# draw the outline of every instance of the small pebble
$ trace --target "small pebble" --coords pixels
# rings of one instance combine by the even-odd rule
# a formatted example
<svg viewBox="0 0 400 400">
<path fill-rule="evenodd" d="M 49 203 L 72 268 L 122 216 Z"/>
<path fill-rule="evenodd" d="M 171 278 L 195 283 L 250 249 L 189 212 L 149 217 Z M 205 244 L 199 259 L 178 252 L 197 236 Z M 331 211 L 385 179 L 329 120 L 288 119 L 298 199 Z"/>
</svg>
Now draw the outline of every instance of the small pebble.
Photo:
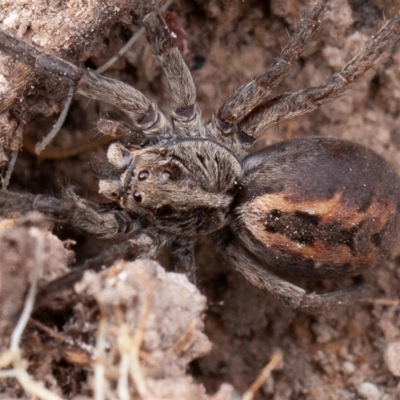
<svg viewBox="0 0 400 400">
<path fill-rule="evenodd" d="M 387 367 L 391 373 L 395 376 L 400 376 L 400 341 L 396 341 L 389 344 L 386 349 L 384 355 L 384 359 Z"/>
<path fill-rule="evenodd" d="M 382 395 L 381 391 L 378 386 L 370 382 L 366 381 L 365 381 L 358 386 L 357 390 L 358 394 L 364 398 L 364 399 L 371 400 L 380 399 L 381 395 Z"/>
<path fill-rule="evenodd" d="M 342 372 L 347 375 L 353 374 L 356 368 L 355 366 L 352 362 L 348 361 L 345 361 L 342 366 Z"/>
</svg>

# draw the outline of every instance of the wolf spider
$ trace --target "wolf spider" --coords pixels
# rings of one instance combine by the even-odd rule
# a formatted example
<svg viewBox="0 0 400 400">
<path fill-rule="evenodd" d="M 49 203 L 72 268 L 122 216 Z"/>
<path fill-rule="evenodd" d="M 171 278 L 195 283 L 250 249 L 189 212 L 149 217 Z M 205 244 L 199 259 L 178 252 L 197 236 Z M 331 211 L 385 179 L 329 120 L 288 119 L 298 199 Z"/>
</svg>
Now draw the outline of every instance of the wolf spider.
<svg viewBox="0 0 400 400">
<path fill-rule="evenodd" d="M 123 83 L 77 67 L 68 62 L 0 32 L 0 47 L 2 51 L 32 66 L 44 74 L 69 81 L 80 95 L 109 103 L 124 112 L 130 120 L 129 124 L 103 119 L 98 122 L 98 130 L 119 140 L 108 147 L 107 157 L 112 169 L 99 184 L 99 192 L 112 201 L 104 206 L 93 204 L 70 193 L 69 198 L 59 199 L 3 191 L 0 197 L 3 207 L 35 208 L 56 221 L 67 223 L 85 234 L 104 239 L 119 239 L 118 243 L 48 287 L 54 289 L 78 279 L 84 270 L 110 264 L 117 258 L 136 258 L 155 257 L 163 246 L 170 246 L 176 269 L 193 277 L 195 267 L 194 244 L 199 236 L 211 234 L 231 265 L 250 283 L 294 309 L 311 312 L 328 309 L 370 295 L 370 286 L 362 281 L 348 288 L 324 294 L 310 293 L 278 276 L 280 272 L 313 278 L 357 277 L 380 260 L 393 246 L 399 226 L 400 179 L 380 156 L 362 146 L 342 140 L 323 138 L 294 139 L 269 146 L 254 154 L 246 155 L 251 143 L 269 127 L 281 120 L 306 113 L 341 95 L 355 79 L 362 75 L 400 36 L 400 13 L 391 18 L 342 69 L 320 86 L 272 97 L 273 89 L 283 81 L 315 31 L 327 6 L 327 1 L 317 0 L 287 44 L 265 73 L 235 90 L 208 123 L 202 123 L 196 100 L 196 90 L 190 73 L 164 21 L 152 2 L 142 0 L 140 5 L 142 25 L 168 81 L 171 94 L 171 112 L 170 121 L 139 91 Z"/>
</svg>

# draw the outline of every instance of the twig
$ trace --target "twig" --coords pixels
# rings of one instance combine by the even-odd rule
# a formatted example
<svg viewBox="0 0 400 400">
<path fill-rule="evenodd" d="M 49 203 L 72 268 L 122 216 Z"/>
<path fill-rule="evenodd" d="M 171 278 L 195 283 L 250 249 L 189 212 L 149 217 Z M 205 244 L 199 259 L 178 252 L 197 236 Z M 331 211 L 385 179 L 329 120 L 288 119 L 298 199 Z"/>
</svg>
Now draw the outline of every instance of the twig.
<svg viewBox="0 0 400 400">
<path fill-rule="evenodd" d="M 275 350 L 270 360 L 253 383 L 246 392 L 242 396 L 241 400 L 252 400 L 256 393 L 270 376 L 273 370 L 280 367 L 283 360 L 283 356 L 281 350 Z"/>
<path fill-rule="evenodd" d="M 118 396 L 120 400 L 130 400 L 128 377 L 129 373 L 130 353 L 132 346 L 133 348 L 131 339 L 129 335 L 129 326 L 125 323 L 119 327 L 118 338 L 118 345 L 120 352 L 121 359 L 119 365 L 119 375 L 118 379 L 117 390 Z M 140 395 L 143 388 L 138 387 L 137 389 Z"/>
<path fill-rule="evenodd" d="M 35 151 L 35 142 L 27 136 L 24 136 L 23 141 L 23 146 L 26 151 L 31 154 L 37 156 L 38 161 L 53 160 L 61 160 L 71 158 L 87 152 L 95 148 L 100 147 L 104 145 L 108 145 L 117 139 L 115 137 L 105 136 L 98 137 L 76 145 L 75 147 L 65 148 L 47 148 L 42 151 L 38 157 Z"/>
<path fill-rule="evenodd" d="M 44 242 L 44 238 L 38 228 L 32 227 L 29 232 L 31 236 L 36 237 L 35 256 L 35 261 L 36 261 L 32 276 L 32 280 L 22 313 L 16 326 L 12 334 L 11 339 L 10 350 L 12 351 L 19 352 L 20 350 L 19 345 L 21 338 L 23 332 L 27 324 L 31 314 L 34 307 L 35 300 L 37 291 L 37 282 L 43 258 Z"/>
<path fill-rule="evenodd" d="M 197 337 L 195 330 L 194 330 L 199 320 L 195 319 L 193 320 L 192 320 L 188 328 L 173 345 L 172 348 L 173 353 L 177 356 L 179 356 L 183 353 L 187 351 L 193 344 L 195 341 Z"/>
<path fill-rule="evenodd" d="M 61 333 L 58 332 L 44 324 L 32 318 L 30 318 L 28 323 L 35 325 L 35 327 L 46 333 L 48 335 L 58 341 L 60 341 L 64 343 L 71 344 L 71 340 Z"/>
<path fill-rule="evenodd" d="M 37 143 L 35 147 L 35 152 L 38 156 L 55 137 L 60 130 L 65 120 L 69 110 L 72 100 L 75 91 L 73 87 L 70 87 L 68 91 L 67 99 L 59 116 L 56 122 L 51 130 L 42 140 L 42 141 Z"/>
<path fill-rule="evenodd" d="M 152 283 L 146 275 L 141 275 L 144 284 L 147 288 L 147 292 L 145 296 L 138 325 L 136 330 L 132 339 L 132 344 L 130 356 L 130 374 L 135 384 L 137 390 L 139 394 L 142 398 L 149 395 L 147 387 L 140 364 L 140 350 L 143 340 L 144 332 L 146 321 L 150 311 L 152 299 L 153 287 Z"/>
<path fill-rule="evenodd" d="M 393 306 L 395 307 L 400 305 L 400 300 L 391 299 L 383 298 L 375 298 L 377 299 L 373 299 L 372 302 L 374 305 Z"/>
<path fill-rule="evenodd" d="M 99 320 L 98 328 L 97 332 L 96 349 L 96 358 L 94 366 L 94 400 L 104 400 L 106 381 L 104 376 L 105 368 L 105 352 L 104 352 L 106 341 L 107 322 L 106 318 L 103 314 Z"/>
<path fill-rule="evenodd" d="M 11 178 L 12 173 L 17 159 L 18 153 L 18 151 L 14 151 L 11 156 L 11 159 L 8 166 L 7 170 L 5 174 L 4 179 L 2 179 L 2 188 L 3 190 L 7 189 L 9 182 Z"/>
</svg>

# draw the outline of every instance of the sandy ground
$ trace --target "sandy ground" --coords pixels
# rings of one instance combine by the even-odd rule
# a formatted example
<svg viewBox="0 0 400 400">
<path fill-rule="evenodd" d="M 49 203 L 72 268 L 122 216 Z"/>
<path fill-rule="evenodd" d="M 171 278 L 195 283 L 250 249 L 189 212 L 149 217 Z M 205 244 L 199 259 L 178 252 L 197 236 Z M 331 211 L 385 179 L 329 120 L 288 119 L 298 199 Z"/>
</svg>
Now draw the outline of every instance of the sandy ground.
<svg viewBox="0 0 400 400">
<path fill-rule="evenodd" d="M 21 347 L 30 374 L 53 392 L 64 398 L 93 397 L 97 382 L 93 371 L 99 371 L 95 353 L 105 362 L 106 396 L 142 398 L 160 397 L 174 399 L 206 398 L 217 392 L 223 382 L 234 387 L 219 395 L 220 399 L 234 398 L 249 387 L 277 348 L 283 353 L 283 365 L 266 380 L 256 397 L 261 399 L 400 399 L 400 291 L 399 248 L 390 259 L 370 273 L 380 293 L 379 300 L 317 317 L 296 314 L 267 298 L 241 279 L 213 250 L 213 244 L 203 238 L 198 244 L 198 291 L 182 277 L 167 273 L 153 262 L 124 265 L 118 262 L 109 273 L 88 275 L 78 287 L 78 293 L 62 294 L 35 312 L 24 335 Z M 65 85 L 41 77 L 22 64 L 0 56 L 0 165 L 5 173 L 13 152 L 20 150 L 9 186 L 9 190 L 60 196 L 65 186 L 74 185 L 80 194 L 94 201 L 105 201 L 97 193 L 98 164 L 105 158 L 106 147 L 96 134 L 95 125 L 98 115 L 117 113 L 108 106 L 76 97 L 59 135 L 40 158 L 34 155 L 33 147 L 51 128 L 67 93 Z M 280 1 L 176 0 L 170 7 L 180 46 L 198 88 L 198 101 L 206 121 L 235 87 L 262 73 L 278 53 L 307 10 L 307 1 Z M 257 147 L 294 137 L 327 136 L 352 140 L 374 149 L 400 171 L 400 47 L 399 43 L 341 97 L 310 114 L 283 122 L 265 132 Z M 20 0 L 0 5 L 0 28 L 81 65 L 95 69 L 116 52 L 138 27 L 132 24 L 129 2 L 86 1 L 48 2 L 37 0 L 33 4 Z M 0 344 L 4 352 L 37 264 L 47 260 L 39 278 L 40 285 L 65 272 L 75 256 L 78 263 L 97 253 L 105 244 L 81 236 L 66 226 L 56 226 L 51 234 L 49 224 L 37 215 L 27 215 L 12 223 L 11 217 L 20 216 L 17 209 L 0 224 L 0 266 L 6 271 L 0 283 L 0 303 L 13 305 L 1 311 Z M 320 84 L 345 63 L 382 23 L 383 14 L 387 17 L 398 11 L 395 1 L 333 0 L 320 28 L 280 90 L 291 91 Z M 105 74 L 134 85 L 167 112 L 169 97 L 166 83 L 144 37 Z M 0 379 L 0 398 L 24 397 L 24 392 L 14 378 Z M 330 290 L 343 286 L 343 282 L 299 282 L 311 290 Z M 125 387 L 122 372 L 125 353 L 136 366 Z M 40 256 L 34 251 L 42 241 L 44 245 Z M 171 270 L 165 257 L 160 263 Z"/>
</svg>

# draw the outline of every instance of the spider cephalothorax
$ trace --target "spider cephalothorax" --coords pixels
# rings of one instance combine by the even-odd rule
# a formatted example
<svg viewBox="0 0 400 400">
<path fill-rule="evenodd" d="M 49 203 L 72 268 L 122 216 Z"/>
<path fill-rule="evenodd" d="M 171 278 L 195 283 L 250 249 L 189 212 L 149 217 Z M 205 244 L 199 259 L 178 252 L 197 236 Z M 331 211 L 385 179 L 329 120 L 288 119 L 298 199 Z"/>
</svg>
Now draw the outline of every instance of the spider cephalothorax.
<svg viewBox="0 0 400 400">
<path fill-rule="evenodd" d="M 327 1 L 317 0 L 281 53 L 264 74 L 234 91 L 209 122 L 202 124 L 196 101 L 196 90 L 189 71 L 162 17 L 156 10 L 152 1 L 140 1 L 141 21 L 169 83 L 171 94 L 171 122 L 163 115 L 153 103 L 137 90 L 125 84 L 82 69 L 0 32 L 0 49 L 30 65 L 40 67 L 41 72 L 67 80 L 82 96 L 107 102 L 120 109 L 130 119 L 128 124 L 103 119 L 98 122 L 99 131 L 122 140 L 108 147 L 108 160 L 113 169 L 100 183 L 100 192 L 112 202 L 99 207 L 73 195 L 64 200 L 2 192 L 0 200 L 6 209 L 19 202 L 41 211 L 56 220 L 68 223 L 85 234 L 120 242 L 75 271 L 74 280 L 87 268 L 109 263 L 117 258 L 154 257 L 164 245 L 170 245 L 173 261 L 177 269 L 194 276 L 194 244 L 197 236 L 211 233 L 230 263 L 251 283 L 294 309 L 312 312 L 352 302 L 356 295 L 362 298 L 369 294 L 369 286 L 363 283 L 338 291 L 321 295 L 311 294 L 279 277 L 279 272 L 318 278 L 356 277 L 375 264 L 393 248 L 399 229 L 400 179 L 380 156 L 362 146 L 339 140 L 319 138 L 296 139 L 268 147 L 254 154 L 245 156 L 251 143 L 273 124 L 284 119 L 309 112 L 343 93 L 351 83 L 373 65 L 380 54 L 392 45 L 400 36 L 400 13 L 391 18 L 343 68 L 322 85 L 273 97 L 273 91 L 283 80 L 319 25 L 321 16 L 327 7 Z M 58 287 L 72 279 L 62 279 L 51 287 Z"/>
<path fill-rule="evenodd" d="M 141 216 L 149 220 L 158 228 L 173 234 L 193 236 L 212 232 L 221 228 L 226 224 L 227 216 L 237 189 L 241 171 L 240 163 L 229 150 L 215 141 L 203 139 L 183 139 L 140 150 L 136 149 L 131 150 L 117 143 L 110 146 L 108 153 L 108 159 L 113 166 L 120 169 L 120 181 L 100 180 L 100 192 L 116 202 L 129 213 Z"/>
</svg>

